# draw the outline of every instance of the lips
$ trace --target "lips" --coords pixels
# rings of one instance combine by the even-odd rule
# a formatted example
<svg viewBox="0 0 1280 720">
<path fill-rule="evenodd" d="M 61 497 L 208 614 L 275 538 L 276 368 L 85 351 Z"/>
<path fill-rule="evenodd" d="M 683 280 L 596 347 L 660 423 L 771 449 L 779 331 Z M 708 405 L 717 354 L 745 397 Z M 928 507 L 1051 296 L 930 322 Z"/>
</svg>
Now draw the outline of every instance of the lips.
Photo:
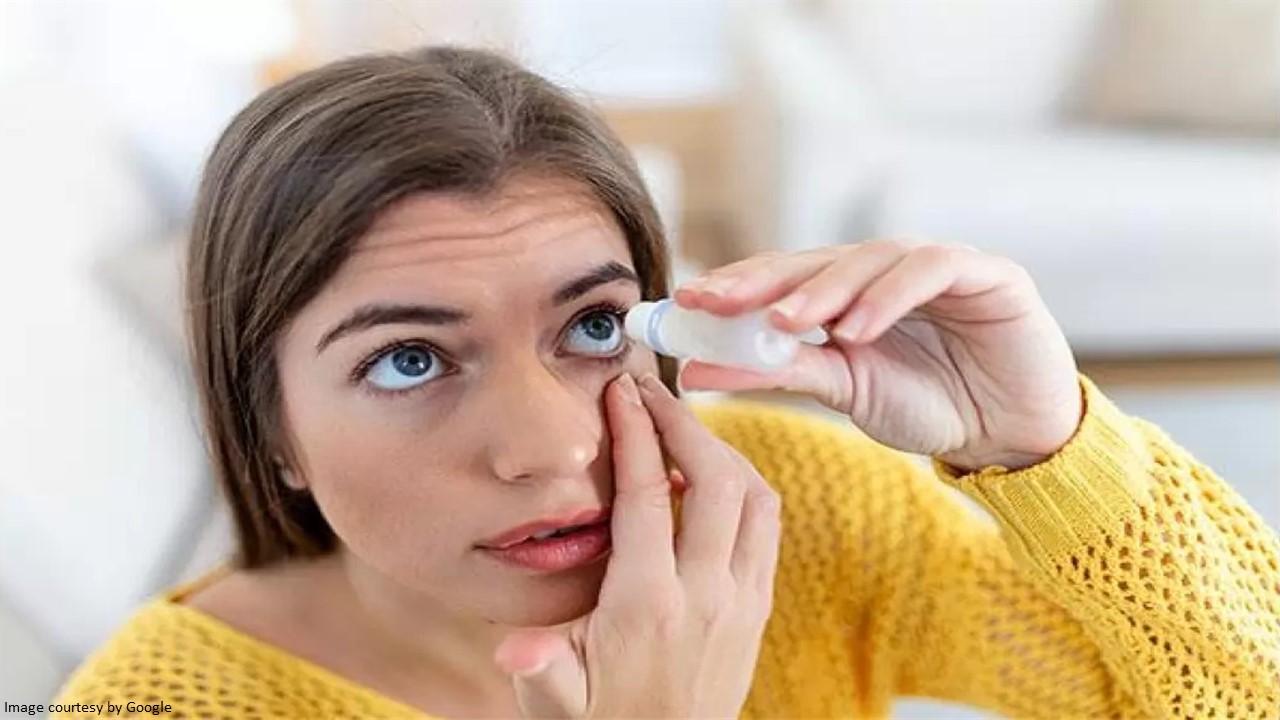
<svg viewBox="0 0 1280 720">
<path fill-rule="evenodd" d="M 492 550 L 506 549 L 531 539 L 535 536 L 541 537 L 549 535 L 563 533 L 589 526 L 600 524 L 609 520 L 609 507 L 577 511 L 547 518 L 518 526 L 478 543 L 479 547 Z"/>
</svg>

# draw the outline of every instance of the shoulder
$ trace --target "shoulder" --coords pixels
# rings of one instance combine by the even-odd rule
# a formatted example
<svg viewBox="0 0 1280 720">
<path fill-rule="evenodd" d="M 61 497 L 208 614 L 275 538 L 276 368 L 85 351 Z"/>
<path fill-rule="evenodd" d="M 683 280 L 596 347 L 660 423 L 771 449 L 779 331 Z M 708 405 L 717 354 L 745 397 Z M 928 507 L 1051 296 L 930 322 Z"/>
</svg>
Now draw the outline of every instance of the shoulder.
<svg viewBox="0 0 1280 720">
<path fill-rule="evenodd" d="M 124 705 L 129 703 L 171 705 L 173 711 L 198 708 L 211 702 L 220 684 L 227 682 L 227 658 L 219 655 L 223 645 L 211 628 L 203 627 L 191 617 L 192 611 L 172 603 L 165 597 L 152 601 L 137 612 L 72 674 L 60 691 L 55 704 Z"/>
<path fill-rule="evenodd" d="M 106 706 L 107 702 L 122 709 L 116 714 L 128 714 L 126 704 L 161 706 L 164 715 L 193 717 L 294 716 L 324 714 L 325 707 L 313 706 L 316 698 L 348 697 L 360 700 L 355 694 L 337 692 L 324 677 L 289 659 L 281 650 L 246 635 L 199 609 L 172 601 L 172 594 L 145 605 L 69 677 L 54 703 Z"/>
</svg>

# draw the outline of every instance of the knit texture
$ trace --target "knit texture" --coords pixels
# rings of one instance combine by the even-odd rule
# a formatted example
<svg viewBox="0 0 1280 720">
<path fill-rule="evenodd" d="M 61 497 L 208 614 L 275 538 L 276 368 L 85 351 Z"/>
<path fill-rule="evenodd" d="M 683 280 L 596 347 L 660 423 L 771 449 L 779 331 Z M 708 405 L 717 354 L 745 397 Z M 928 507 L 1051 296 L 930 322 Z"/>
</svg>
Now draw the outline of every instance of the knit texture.
<svg viewBox="0 0 1280 720">
<path fill-rule="evenodd" d="M 1079 432 L 1057 455 L 1042 464 L 1016 472 L 994 467 L 959 477 L 938 462 L 931 469 L 829 421 L 770 406 L 730 403 L 698 409 L 704 423 L 747 456 L 783 497 L 784 519 L 775 600 L 744 718 L 840 718 L 885 716 L 896 696 L 915 695 L 968 703 L 1016 718 L 1280 718 L 1280 543 L 1232 489 L 1152 426 L 1122 414 L 1084 378 L 1086 410 Z M 242 718 L 422 717 L 412 709 L 231 628 L 179 602 L 186 588 L 149 603 L 69 679 L 57 703 L 171 703 L 174 717 L 204 720 Z M 946 483 L 971 496 L 991 517 L 962 502 Z"/>
</svg>

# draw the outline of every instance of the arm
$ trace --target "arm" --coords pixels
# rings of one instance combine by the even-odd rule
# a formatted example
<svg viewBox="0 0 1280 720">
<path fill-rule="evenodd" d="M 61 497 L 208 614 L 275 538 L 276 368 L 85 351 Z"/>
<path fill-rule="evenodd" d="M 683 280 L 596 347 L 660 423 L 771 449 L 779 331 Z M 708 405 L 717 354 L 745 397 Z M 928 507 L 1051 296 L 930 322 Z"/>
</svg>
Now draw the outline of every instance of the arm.
<svg viewBox="0 0 1280 720">
<path fill-rule="evenodd" d="M 883 628 L 898 641 L 887 642 L 896 692 L 963 701 L 1016 716 L 1071 717 L 1187 717 L 1274 718 L 1280 715 L 1280 550 L 1275 536 L 1227 485 L 1152 426 L 1125 416 L 1085 380 L 1086 414 L 1077 435 L 1048 461 L 1014 473 L 992 468 L 958 477 L 936 463 L 938 474 L 984 506 L 998 522 L 998 528 L 980 520 L 946 495 L 937 481 L 905 464 L 901 470 L 906 486 L 904 556 L 872 611 L 888 616 Z"/>
<path fill-rule="evenodd" d="M 1280 702 L 1280 559 L 1276 538 L 1224 483 L 1151 426 L 1123 415 L 1077 373 L 1071 349 L 1026 271 L 1011 261 L 966 247 L 877 241 L 808 253 L 750 258 L 719 269 L 675 292 L 682 305 L 729 316 L 768 307 L 774 325 L 790 332 L 829 327 L 832 340 L 824 346 L 802 346 L 795 362 L 769 375 L 691 361 L 681 372 L 682 387 L 707 390 L 782 388 L 809 393 L 883 445 L 978 470 L 950 480 L 990 510 L 1000 528 L 984 530 L 939 497 L 940 485 L 914 471 L 892 473 L 907 490 L 892 491 L 872 538 L 890 544 L 888 579 L 866 611 L 891 638 L 890 678 L 875 688 L 928 693 L 1037 714 L 1276 717 Z M 879 651 L 871 662 L 884 673 Z"/>
</svg>

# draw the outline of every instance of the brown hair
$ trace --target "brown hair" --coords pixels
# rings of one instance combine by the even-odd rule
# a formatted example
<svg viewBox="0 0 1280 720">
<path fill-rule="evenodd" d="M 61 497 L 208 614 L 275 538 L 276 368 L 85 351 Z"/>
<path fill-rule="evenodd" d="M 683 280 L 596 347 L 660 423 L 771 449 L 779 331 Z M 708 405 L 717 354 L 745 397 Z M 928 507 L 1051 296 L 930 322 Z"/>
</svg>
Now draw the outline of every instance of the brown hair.
<svg viewBox="0 0 1280 720">
<path fill-rule="evenodd" d="M 188 261 L 187 293 L 192 359 L 214 474 L 232 508 L 239 543 L 237 563 L 254 568 L 290 557 L 322 555 L 336 547 L 334 534 L 309 493 L 290 489 L 281 478 L 280 458 L 287 456 L 273 346 L 288 322 L 328 282 L 381 210 L 412 193 L 440 191 L 486 194 L 517 171 L 549 172 L 584 184 L 609 208 L 624 232 L 646 300 L 667 295 L 668 260 L 659 219 L 629 152 L 591 110 L 556 86 L 513 62 L 489 51 L 434 47 L 406 53 L 358 56 L 320 67 L 265 91 L 236 116 L 217 143 L 206 165 L 196 203 Z M 662 378 L 674 389 L 674 363 L 662 361 Z"/>
</svg>

